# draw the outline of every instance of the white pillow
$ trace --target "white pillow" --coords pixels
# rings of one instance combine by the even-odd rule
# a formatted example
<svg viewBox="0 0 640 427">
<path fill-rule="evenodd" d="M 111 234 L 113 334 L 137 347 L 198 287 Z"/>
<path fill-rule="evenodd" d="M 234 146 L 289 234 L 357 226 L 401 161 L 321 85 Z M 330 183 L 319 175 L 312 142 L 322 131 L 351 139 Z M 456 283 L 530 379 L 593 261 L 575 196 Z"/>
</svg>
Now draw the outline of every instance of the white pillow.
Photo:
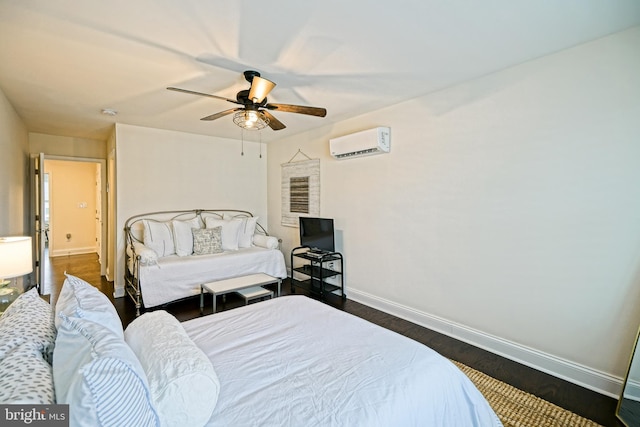
<svg viewBox="0 0 640 427">
<path fill-rule="evenodd" d="M 239 248 L 238 243 L 239 233 L 242 223 L 242 219 L 238 218 L 229 220 L 217 219 L 210 217 L 206 217 L 206 228 L 214 228 L 220 226 L 222 227 L 222 250 L 236 250 Z"/>
<path fill-rule="evenodd" d="M 53 376 L 57 403 L 69 404 L 70 410 L 69 424 L 74 426 L 160 426 L 159 419 L 152 402 L 145 374 L 139 362 L 122 337 L 108 328 L 87 319 L 69 317 L 61 313 L 61 320 L 55 346 L 53 360 Z"/>
<path fill-rule="evenodd" d="M 71 275 L 67 274 L 61 291 L 55 306 L 55 324 L 59 329 L 61 321 L 60 312 L 66 316 L 84 318 L 102 325 L 108 328 L 121 337 L 123 336 L 123 329 L 121 320 L 115 308 L 107 296 L 95 287 L 81 279 Z"/>
<path fill-rule="evenodd" d="M 159 257 L 164 257 L 175 254 L 175 248 L 172 229 L 170 222 L 158 222 L 144 219 L 143 224 L 144 229 L 143 238 L 144 245 L 155 251 Z"/>
<path fill-rule="evenodd" d="M 158 256 L 157 253 L 140 242 L 134 241 L 133 245 L 136 255 L 140 255 L 140 261 L 141 265 L 152 265 L 157 263 Z"/>
<path fill-rule="evenodd" d="M 254 235 L 252 240 L 254 245 L 257 246 L 269 249 L 277 249 L 279 245 L 279 242 L 277 238 L 273 236 L 268 236 L 257 234 Z"/>
<path fill-rule="evenodd" d="M 215 407 L 220 389 L 220 384 L 210 360 L 192 341 L 176 318 L 164 311 L 155 311 L 146 313 L 134 320 L 125 331 L 125 339 L 138 358 L 147 376 L 151 393 L 163 427 L 203 426 L 208 422 Z"/>
<path fill-rule="evenodd" d="M 192 227 L 197 229 L 202 228 L 199 218 L 193 218 L 195 219 L 185 221 L 173 220 L 172 222 L 174 244 L 175 246 L 175 253 L 179 256 L 190 256 L 193 252 L 193 242 Z"/>
<path fill-rule="evenodd" d="M 252 239 L 255 232 L 258 217 L 250 217 L 246 218 L 241 218 L 241 225 L 239 231 L 238 244 L 239 248 L 247 248 L 252 246 Z"/>
</svg>

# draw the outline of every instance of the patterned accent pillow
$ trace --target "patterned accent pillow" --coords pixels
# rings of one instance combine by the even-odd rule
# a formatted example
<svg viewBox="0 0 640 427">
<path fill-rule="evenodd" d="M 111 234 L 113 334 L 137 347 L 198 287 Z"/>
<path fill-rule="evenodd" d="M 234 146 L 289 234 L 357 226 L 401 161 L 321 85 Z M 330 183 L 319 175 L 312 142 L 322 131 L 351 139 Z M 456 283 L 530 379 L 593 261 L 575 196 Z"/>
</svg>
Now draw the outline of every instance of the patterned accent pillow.
<svg viewBox="0 0 640 427">
<path fill-rule="evenodd" d="M 25 343 L 33 343 L 42 354 L 45 360 L 51 363 L 51 359 L 56 337 L 56 331 L 53 321 L 53 316 L 50 304 L 43 300 L 39 295 L 37 289 L 33 288 L 25 293 L 21 294 L 5 311 L 0 318 L 0 360 L 4 359 L 10 351 Z"/>
<path fill-rule="evenodd" d="M 99 425 L 128 426 L 160 426 L 159 418 L 152 402 L 146 376 L 138 360 L 121 335 L 99 324 L 87 319 L 67 317 L 63 313 L 59 314 L 62 321 L 58 330 L 53 361 L 54 383 L 57 403 L 70 404 L 70 425 L 95 426 Z"/>
<path fill-rule="evenodd" d="M 192 229 L 193 237 L 193 251 L 194 255 L 200 255 L 220 253 L 223 252 L 221 234 L 222 227 L 218 227 L 205 229 L 198 229 L 194 228 Z"/>
<path fill-rule="evenodd" d="M 52 367 L 44 358 L 37 344 L 32 342 L 25 342 L 11 350 L 0 362 L 0 402 L 7 404 L 27 403 L 32 404 L 50 404 L 55 403 Z"/>
</svg>

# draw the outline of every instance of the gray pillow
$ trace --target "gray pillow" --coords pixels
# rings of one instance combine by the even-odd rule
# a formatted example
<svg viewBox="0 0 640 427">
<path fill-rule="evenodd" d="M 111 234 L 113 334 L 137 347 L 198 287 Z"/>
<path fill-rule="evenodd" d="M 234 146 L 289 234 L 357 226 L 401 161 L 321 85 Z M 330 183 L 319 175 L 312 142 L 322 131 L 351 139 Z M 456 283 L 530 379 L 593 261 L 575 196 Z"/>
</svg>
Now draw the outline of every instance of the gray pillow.
<svg viewBox="0 0 640 427">
<path fill-rule="evenodd" d="M 43 355 L 44 359 L 50 363 L 52 359 L 53 348 L 56 337 L 56 333 L 51 306 L 39 296 L 37 289 L 33 288 L 19 296 L 6 310 L 0 318 L 0 355 L 0 360 L 4 359 L 7 354 L 17 347 L 24 343 L 33 343 Z"/>
<path fill-rule="evenodd" d="M 37 343 L 27 341 L 12 349 L 0 362 L 0 401 L 4 404 L 51 404 L 55 403 L 52 367 L 45 359 Z"/>
</svg>

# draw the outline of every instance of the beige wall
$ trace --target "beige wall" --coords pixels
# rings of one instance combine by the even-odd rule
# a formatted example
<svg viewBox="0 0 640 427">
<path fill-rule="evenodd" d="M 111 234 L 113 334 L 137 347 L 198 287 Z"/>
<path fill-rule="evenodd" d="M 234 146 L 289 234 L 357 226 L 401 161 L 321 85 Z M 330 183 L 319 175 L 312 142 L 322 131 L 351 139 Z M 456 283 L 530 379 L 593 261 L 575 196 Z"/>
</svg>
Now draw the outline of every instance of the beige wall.
<svg viewBox="0 0 640 427">
<path fill-rule="evenodd" d="M 115 289 L 118 296 L 123 295 L 124 279 L 124 222 L 131 216 L 153 211 L 194 209 L 236 209 L 247 210 L 260 217 L 259 221 L 266 225 L 268 221 L 267 214 L 266 173 L 267 164 L 266 153 L 259 157 L 260 144 L 244 141 L 244 156 L 241 156 L 241 141 L 185 133 L 117 124 L 115 137 L 116 151 L 117 210 L 115 227 L 116 237 L 116 264 Z"/>
<path fill-rule="evenodd" d="M 586 44 L 435 93 L 315 131 L 268 144 L 269 226 L 271 233 L 282 237 L 285 253 L 298 243 L 298 229 L 280 226 L 281 166 L 300 148 L 310 157 L 321 159 L 321 215 L 335 219 L 339 249 L 344 252 L 348 296 L 570 380 L 613 395 L 617 394 L 640 319 L 640 172 L 640 27 Z M 375 126 L 391 126 L 391 154 L 336 161 L 328 155 L 328 139 Z"/>
<path fill-rule="evenodd" d="M 30 235 L 29 209 L 29 158 L 28 135 L 26 127 L 1 90 L 0 93 L 0 236 L 17 235 Z"/>
<path fill-rule="evenodd" d="M 97 140 L 82 138 L 62 136 L 51 135 L 39 133 L 29 133 L 29 147 L 32 154 L 43 153 L 47 155 L 63 156 L 85 158 L 106 159 L 107 151 L 107 145 L 106 141 Z"/>
<path fill-rule="evenodd" d="M 50 189 L 50 213 L 49 252 L 50 256 L 63 256 L 75 254 L 96 252 L 96 174 L 98 166 L 96 163 L 53 160 L 45 160 L 45 173 L 49 173 Z"/>
</svg>

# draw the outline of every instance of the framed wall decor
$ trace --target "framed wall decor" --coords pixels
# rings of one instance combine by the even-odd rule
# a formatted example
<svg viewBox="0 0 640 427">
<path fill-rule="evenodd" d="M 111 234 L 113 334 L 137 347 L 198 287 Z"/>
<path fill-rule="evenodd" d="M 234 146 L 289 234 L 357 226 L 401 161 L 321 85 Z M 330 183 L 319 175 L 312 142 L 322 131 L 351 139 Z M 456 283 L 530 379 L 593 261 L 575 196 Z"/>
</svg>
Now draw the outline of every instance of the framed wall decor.
<svg viewBox="0 0 640 427">
<path fill-rule="evenodd" d="M 320 212 L 320 159 L 311 159 L 304 155 L 310 160 L 296 161 L 290 161 L 282 165 L 282 176 L 281 187 L 282 201 L 282 217 L 281 224 L 285 226 L 298 227 L 299 216 L 319 216 Z"/>
</svg>

